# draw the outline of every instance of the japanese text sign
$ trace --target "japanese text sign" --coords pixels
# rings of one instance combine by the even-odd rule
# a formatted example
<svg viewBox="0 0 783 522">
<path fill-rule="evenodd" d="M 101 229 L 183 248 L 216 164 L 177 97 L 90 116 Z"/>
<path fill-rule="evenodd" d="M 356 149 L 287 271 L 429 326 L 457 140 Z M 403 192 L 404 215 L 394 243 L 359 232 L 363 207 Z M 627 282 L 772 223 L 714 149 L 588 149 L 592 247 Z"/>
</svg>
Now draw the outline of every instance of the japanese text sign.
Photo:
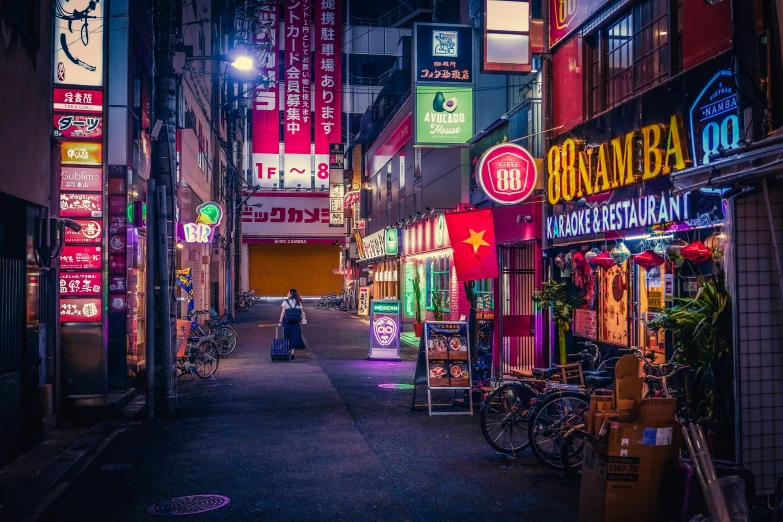
<svg viewBox="0 0 783 522">
<path fill-rule="evenodd" d="M 426 352 L 428 387 L 433 389 L 442 388 L 469 388 L 471 383 L 470 378 L 470 364 L 467 322 L 424 322 L 424 341 Z"/>
<path fill-rule="evenodd" d="M 103 122 L 101 116 L 95 116 L 71 114 L 66 115 L 62 114 L 55 114 L 53 117 L 54 133 L 55 137 L 62 137 L 70 139 L 100 139 L 103 135 Z"/>
<path fill-rule="evenodd" d="M 279 66 L 278 61 L 280 48 L 279 39 L 280 16 L 279 2 L 264 2 L 258 8 L 261 30 L 256 33 L 255 44 L 260 48 L 258 66 L 261 78 L 256 87 L 252 119 L 252 163 L 255 175 L 255 182 L 263 188 L 277 187 L 279 183 L 279 168 L 280 116 L 278 70 Z"/>
<path fill-rule="evenodd" d="M 72 298 L 60 300 L 60 322 L 99 322 L 102 318 L 102 304 L 100 296 L 91 298 Z"/>
<path fill-rule="evenodd" d="M 86 142 L 66 141 L 62 143 L 61 152 L 61 161 L 62 165 L 101 165 L 102 161 L 102 149 L 103 147 L 101 142 Z"/>
<path fill-rule="evenodd" d="M 341 97 L 342 93 L 341 70 L 341 10 L 340 0 L 313 0 L 315 4 L 315 26 L 316 30 L 315 41 L 315 102 L 314 106 L 315 116 L 315 155 L 330 153 L 330 143 L 342 143 L 341 128 Z"/>
<path fill-rule="evenodd" d="M 102 206 L 103 198 L 101 193 L 91 194 L 83 194 L 61 193 L 60 198 L 60 215 L 63 217 L 102 217 Z"/>
<path fill-rule="evenodd" d="M 103 170 L 99 167 L 80 167 L 61 167 L 61 174 L 60 191 L 82 191 L 89 192 L 94 191 L 98 192 L 103 190 Z"/>
<path fill-rule="evenodd" d="M 101 114 L 103 111 L 103 92 L 100 90 L 96 90 L 77 88 L 54 88 L 53 97 L 54 100 L 53 107 L 55 111 L 63 111 Z"/>
<path fill-rule="evenodd" d="M 247 203 L 242 212 L 242 224 L 243 234 L 247 236 L 266 237 L 278 236 L 283 237 L 308 237 L 333 236 L 335 232 L 329 226 L 330 221 L 329 198 L 327 193 L 313 193 L 305 195 L 270 193 L 259 193 L 248 199 Z"/>
<path fill-rule="evenodd" d="M 60 296 L 100 296 L 102 292 L 102 274 L 99 272 L 62 272 L 60 275 Z"/>
<path fill-rule="evenodd" d="M 60 268 L 64 270 L 75 269 L 89 269 L 93 270 L 100 269 L 102 265 L 102 246 L 65 245 L 60 256 Z"/>
<path fill-rule="evenodd" d="M 414 77 L 416 82 L 427 82 L 451 84 L 473 84 L 473 28 L 468 26 L 441 24 L 425 24 L 417 23 L 415 27 L 415 52 L 416 62 L 414 66 Z"/>
<path fill-rule="evenodd" d="M 100 220 L 75 220 L 81 227 L 80 232 L 75 232 L 69 228 L 66 227 L 65 232 L 65 241 L 67 244 L 102 243 L 102 232 L 103 228 Z"/>
<path fill-rule="evenodd" d="M 104 12 L 106 2 L 90 0 L 54 0 L 54 59 L 52 60 L 54 69 L 54 84 L 101 86 L 103 82 L 103 51 L 104 47 L 103 30 L 105 23 Z"/>
</svg>

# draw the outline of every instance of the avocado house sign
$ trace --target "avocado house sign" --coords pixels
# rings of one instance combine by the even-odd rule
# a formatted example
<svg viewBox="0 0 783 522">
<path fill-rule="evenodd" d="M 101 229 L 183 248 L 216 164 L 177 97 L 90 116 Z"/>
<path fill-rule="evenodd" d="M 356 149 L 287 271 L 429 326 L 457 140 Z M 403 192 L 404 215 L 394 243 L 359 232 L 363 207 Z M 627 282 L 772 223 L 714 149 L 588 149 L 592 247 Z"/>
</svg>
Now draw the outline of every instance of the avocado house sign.
<svg viewBox="0 0 783 522">
<path fill-rule="evenodd" d="M 448 145 L 465 144 L 473 135 L 473 92 L 471 87 L 433 86 L 416 86 L 416 143 L 424 145 Z"/>
</svg>

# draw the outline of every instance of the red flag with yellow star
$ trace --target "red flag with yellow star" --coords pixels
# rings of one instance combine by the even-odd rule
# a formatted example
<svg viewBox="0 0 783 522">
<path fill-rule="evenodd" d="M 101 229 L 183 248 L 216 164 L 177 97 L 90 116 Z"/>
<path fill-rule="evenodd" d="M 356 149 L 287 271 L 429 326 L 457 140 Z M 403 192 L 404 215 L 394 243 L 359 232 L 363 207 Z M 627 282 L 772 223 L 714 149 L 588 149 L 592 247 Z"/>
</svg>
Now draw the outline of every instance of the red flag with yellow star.
<svg viewBox="0 0 783 522">
<path fill-rule="evenodd" d="M 446 213 L 445 217 L 453 252 L 458 281 L 498 278 L 498 264 L 495 238 L 493 214 L 491 209 L 477 211 Z"/>
</svg>

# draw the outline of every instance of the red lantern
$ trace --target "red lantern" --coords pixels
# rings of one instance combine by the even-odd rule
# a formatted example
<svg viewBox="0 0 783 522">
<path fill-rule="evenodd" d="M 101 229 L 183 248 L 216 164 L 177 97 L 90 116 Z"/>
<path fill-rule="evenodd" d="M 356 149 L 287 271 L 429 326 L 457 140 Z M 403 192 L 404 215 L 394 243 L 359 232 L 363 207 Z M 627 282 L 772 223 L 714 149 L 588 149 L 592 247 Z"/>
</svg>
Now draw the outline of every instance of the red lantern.
<svg viewBox="0 0 783 522">
<path fill-rule="evenodd" d="M 593 262 L 597 265 L 605 269 L 609 269 L 617 264 L 613 257 L 612 257 L 608 251 L 604 251 L 599 254 L 594 258 Z"/>
<path fill-rule="evenodd" d="M 584 251 L 580 251 L 575 252 L 572 258 L 572 263 L 576 269 L 585 272 L 585 268 L 587 265 Z"/>
<path fill-rule="evenodd" d="M 662 256 L 658 254 L 652 249 L 648 249 L 641 253 L 634 256 L 634 262 L 638 265 L 642 267 L 646 270 L 662 265 L 665 261 L 665 260 Z"/>
<path fill-rule="evenodd" d="M 696 241 L 681 249 L 680 254 L 681 257 L 696 264 L 700 264 L 710 259 L 711 257 L 711 252 L 709 248 L 700 241 Z"/>
</svg>

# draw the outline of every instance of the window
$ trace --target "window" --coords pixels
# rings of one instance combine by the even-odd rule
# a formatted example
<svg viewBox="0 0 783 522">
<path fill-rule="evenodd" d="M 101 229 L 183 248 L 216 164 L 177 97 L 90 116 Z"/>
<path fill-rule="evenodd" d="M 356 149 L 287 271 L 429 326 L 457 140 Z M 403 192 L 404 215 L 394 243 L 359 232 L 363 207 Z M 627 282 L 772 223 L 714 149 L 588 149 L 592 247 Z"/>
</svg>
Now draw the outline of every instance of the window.
<svg viewBox="0 0 783 522">
<path fill-rule="evenodd" d="M 627 13 L 593 36 L 587 38 L 587 59 L 589 68 L 587 78 L 591 115 L 618 105 L 639 93 L 660 83 L 669 76 L 670 70 L 669 24 L 668 5 L 671 0 L 644 0 L 631 8 Z"/>
<path fill-rule="evenodd" d="M 405 158 L 404 151 L 401 151 L 399 155 L 399 192 L 400 194 L 404 193 L 405 189 Z"/>
<path fill-rule="evenodd" d="M 493 279 L 484 279 L 484 280 L 473 281 L 473 290 L 476 297 L 476 310 L 494 310 L 493 289 Z"/>
<path fill-rule="evenodd" d="M 446 256 L 441 257 L 431 258 L 426 259 L 426 272 L 427 276 L 426 295 L 426 306 L 429 311 L 434 309 L 434 302 L 433 298 L 437 295 L 442 296 L 442 310 L 448 313 L 450 306 L 450 259 Z"/>
</svg>

